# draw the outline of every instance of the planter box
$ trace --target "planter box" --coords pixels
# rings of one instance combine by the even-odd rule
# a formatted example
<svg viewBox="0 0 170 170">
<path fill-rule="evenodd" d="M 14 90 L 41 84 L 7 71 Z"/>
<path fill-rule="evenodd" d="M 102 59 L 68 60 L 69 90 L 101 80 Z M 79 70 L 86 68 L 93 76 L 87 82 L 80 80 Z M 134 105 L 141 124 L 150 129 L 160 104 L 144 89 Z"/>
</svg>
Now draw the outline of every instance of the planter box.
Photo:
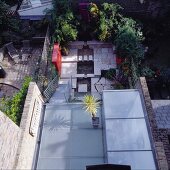
<svg viewBox="0 0 170 170">
<path fill-rule="evenodd" d="M 98 128 L 99 126 L 99 117 L 95 117 L 93 118 L 92 119 L 92 124 L 94 128 Z"/>
</svg>

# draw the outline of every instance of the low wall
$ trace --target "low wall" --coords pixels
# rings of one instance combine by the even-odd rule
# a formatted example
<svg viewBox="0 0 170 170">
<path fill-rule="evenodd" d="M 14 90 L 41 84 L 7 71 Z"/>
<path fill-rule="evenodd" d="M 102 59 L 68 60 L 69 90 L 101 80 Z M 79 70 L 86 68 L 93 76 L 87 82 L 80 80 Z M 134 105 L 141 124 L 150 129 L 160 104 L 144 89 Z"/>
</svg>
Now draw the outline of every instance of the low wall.
<svg viewBox="0 0 170 170">
<path fill-rule="evenodd" d="M 36 148 L 37 138 L 39 127 L 41 117 L 43 109 L 43 100 L 40 92 L 36 84 L 36 83 L 31 82 L 29 87 L 28 92 L 25 103 L 21 121 L 20 126 L 21 131 L 20 142 L 17 153 L 16 162 L 14 166 L 14 169 L 32 169 L 32 166 L 35 152 Z"/>
<path fill-rule="evenodd" d="M 26 98 L 23 112 L 21 122 L 19 127 L 7 117 L 4 113 L 0 112 L 0 169 L 33 169 L 32 167 L 33 165 L 35 153 L 37 145 L 37 136 L 39 132 L 39 128 L 42 112 L 43 114 L 43 103 L 44 103 L 40 92 L 36 84 L 37 83 L 31 82 L 29 86 L 28 91 Z"/>
<path fill-rule="evenodd" d="M 167 130 L 165 129 L 158 129 L 157 125 L 154 111 L 152 105 L 151 100 L 148 89 L 146 81 L 147 80 L 143 77 L 142 76 L 136 84 L 136 88 L 139 89 L 140 93 L 144 96 L 143 97 L 145 104 L 146 109 L 148 116 L 150 128 L 152 134 L 153 140 L 154 149 L 159 170 L 169 170 L 168 165 L 168 163 L 170 167 L 170 162 L 168 161 L 170 156 L 170 149 L 169 151 L 170 146 L 168 149 L 169 143 L 168 139 Z"/>
<path fill-rule="evenodd" d="M 14 165 L 17 152 L 17 150 L 20 138 L 20 133 L 21 131 L 19 127 L 3 113 L 0 110 L 0 169 L 13 169 L 13 165 Z"/>
</svg>

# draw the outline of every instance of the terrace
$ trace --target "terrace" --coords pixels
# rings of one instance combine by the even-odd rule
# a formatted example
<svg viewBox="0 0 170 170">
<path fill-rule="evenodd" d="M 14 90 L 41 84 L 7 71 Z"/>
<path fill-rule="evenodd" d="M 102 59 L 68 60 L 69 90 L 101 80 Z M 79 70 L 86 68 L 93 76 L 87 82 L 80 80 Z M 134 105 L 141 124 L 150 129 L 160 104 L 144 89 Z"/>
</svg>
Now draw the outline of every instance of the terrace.
<svg viewBox="0 0 170 170">
<path fill-rule="evenodd" d="M 62 59 L 62 64 L 61 77 L 60 82 L 62 83 L 66 82 L 70 80 L 71 77 L 72 81 L 72 89 L 75 96 L 75 98 L 77 94 L 79 97 L 81 92 L 89 92 L 95 95 L 99 98 L 102 91 L 102 90 L 107 89 L 112 89 L 111 85 L 114 83 L 104 78 L 102 78 L 102 70 L 107 70 L 111 68 L 116 68 L 116 63 L 115 58 L 114 47 L 110 44 L 99 42 L 93 41 L 89 41 L 86 43 L 82 41 L 78 41 L 70 44 L 70 48 L 69 55 L 67 56 L 63 56 Z"/>
<path fill-rule="evenodd" d="M 86 166 L 102 164 L 111 164 L 130 165 L 132 170 L 142 169 L 147 170 L 149 169 L 154 170 L 156 169 L 155 156 L 153 151 L 151 134 L 148 123 L 146 110 L 138 90 L 111 90 L 111 83 L 107 82 L 101 75 L 102 70 L 111 67 L 115 68 L 116 64 L 114 62 L 108 63 L 103 62 L 104 58 L 114 61 L 114 52 L 111 53 L 112 48 L 106 44 L 91 44 L 90 48 L 93 49 L 94 55 L 92 54 L 93 59 L 91 62 L 94 69 L 94 74 L 90 77 L 87 75 L 91 73 L 91 71 L 86 64 L 88 62 L 80 61 L 85 64 L 80 67 L 81 75 L 77 73 L 77 68 L 81 58 L 85 56 L 89 59 L 89 55 L 84 54 L 80 56 L 79 49 L 83 49 L 83 42 L 75 43 L 70 45 L 71 48 L 69 56 L 64 56 L 62 62 L 61 78 L 59 84 L 59 86 L 55 93 L 46 105 L 44 120 L 40 142 L 39 153 L 37 157 L 37 164 L 35 165 L 37 169 L 84 170 Z M 91 117 L 85 112 L 82 100 L 85 94 L 92 94 L 99 97 L 102 102 L 99 109 L 97 111 L 97 115 L 99 118 L 99 128 L 93 128 Z M 97 91 L 94 87 L 96 82 L 102 82 L 102 81 L 106 83 L 101 84 L 102 88 Z M 80 100 L 71 100 L 72 103 L 69 103 L 69 93 L 74 93 L 74 97 Z M 72 82 L 75 78 L 75 86 L 69 84 L 70 80 L 70 76 L 72 76 Z M 96 53 L 98 49 L 101 53 Z M 98 61 L 99 57 L 103 60 Z M 97 74 L 95 71 L 97 67 Z"/>
</svg>

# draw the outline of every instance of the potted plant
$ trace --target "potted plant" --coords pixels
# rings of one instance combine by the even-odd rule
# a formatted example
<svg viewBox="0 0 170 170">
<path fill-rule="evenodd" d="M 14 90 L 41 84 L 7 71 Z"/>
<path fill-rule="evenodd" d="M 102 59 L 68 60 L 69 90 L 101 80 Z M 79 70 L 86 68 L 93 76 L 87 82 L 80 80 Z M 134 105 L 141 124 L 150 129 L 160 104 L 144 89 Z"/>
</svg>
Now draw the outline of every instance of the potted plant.
<svg viewBox="0 0 170 170">
<path fill-rule="evenodd" d="M 99 103 L 95 97 L 91 95 L 85 95 L 83 100 L 84 106 L 84 110 L 85 108 L 86 112 L 89 112 L 92 118 L 92 124 L 94 128 L 97 128 L 99 125 L 99 117 L 96 117 L 97 113 L 97 110 L 99 106 Z"/>
</svg>

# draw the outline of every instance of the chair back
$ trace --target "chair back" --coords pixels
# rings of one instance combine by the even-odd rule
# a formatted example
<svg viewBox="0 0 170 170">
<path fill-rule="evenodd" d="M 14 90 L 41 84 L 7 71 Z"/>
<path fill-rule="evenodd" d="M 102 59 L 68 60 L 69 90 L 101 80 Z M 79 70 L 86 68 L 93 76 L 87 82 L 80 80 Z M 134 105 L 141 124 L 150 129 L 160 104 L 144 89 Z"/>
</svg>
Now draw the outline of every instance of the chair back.
<svg viewBox="0 0 170 170">
<path fill-rule="evenodd" d="M 13 45 L 12 41 L 11 43 L 6 44 L 6 47 L 9 53 L 13 54 L 17 54 L 17 51 Z"/>
</svg>

